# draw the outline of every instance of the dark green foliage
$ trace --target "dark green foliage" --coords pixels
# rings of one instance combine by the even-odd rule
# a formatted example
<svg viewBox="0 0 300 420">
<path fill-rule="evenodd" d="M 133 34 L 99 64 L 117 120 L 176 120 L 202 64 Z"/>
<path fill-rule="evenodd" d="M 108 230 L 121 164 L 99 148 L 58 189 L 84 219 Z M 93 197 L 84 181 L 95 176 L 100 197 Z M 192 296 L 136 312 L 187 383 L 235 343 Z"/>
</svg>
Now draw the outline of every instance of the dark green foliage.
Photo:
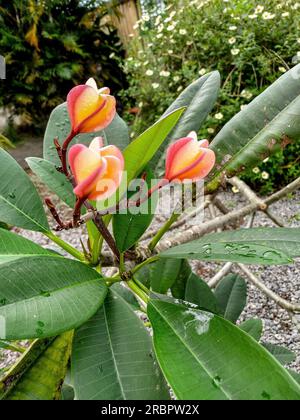
<svg viewBox="0 0 300 420">
<path fill-rule="evenodd" d="M 64 101 L 69 90 L 76 84 L 85 82 L 87 78 L 94 77 L 100 85 L 108 85 L 115 95 L 124 85 L 124 77 L 122 71 L 116 61 L 115 56 L 122 58 L 124 53 L 115 29 L 103 22 L 103 17 L 109 13 L 104 1 L 94 2 L 84 2 L 77 0 L 50 0 L 46 1 L 30 0 L 16 0 L 8 2 L 0 0 L 0 53 L 5 57 L 7 69 L 6 80 L 0 82 L 0 106 L 10 107 L 15 113 L 23 116 L 23 121 L 44 127 L 48 116 L 53 108 Z"/>
</svg>

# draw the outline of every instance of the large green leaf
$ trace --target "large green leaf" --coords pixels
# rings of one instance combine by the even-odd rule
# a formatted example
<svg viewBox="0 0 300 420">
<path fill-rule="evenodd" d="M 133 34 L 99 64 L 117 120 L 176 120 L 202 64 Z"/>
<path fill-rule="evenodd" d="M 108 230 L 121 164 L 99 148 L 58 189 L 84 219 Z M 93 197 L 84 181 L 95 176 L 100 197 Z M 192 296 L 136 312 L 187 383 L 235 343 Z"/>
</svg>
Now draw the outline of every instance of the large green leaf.
<svg viewBox="0 0 300 420">
<path fill-rule="evenodd" d="M 151 339 L 142 323 L 135 314 L 129 304 L 115 290 L 110 292 L 102 309 L 90 320 L 76 332 L 73 349 L 72 362 L 72 369 L 76 399 L 83 400 L 152 400 L 169 399 L 167 388 L 153 354 Z"/>
<path fill-rule="evenodd" d="M 234 323 L 237 321 L 245 307 L 247 302 L 247 284 L 243 278 L 235 274 L 229 274 L 228 276 L 224 277 L 218 285 L 215 291 L 215 296 L 217 300 L 219 308 L 221 309 L 221 313 L 224 317 L 226 319 Z"/>
<path fill-rule="evenodd" d="M 34 231 L 46 231 L 50 229 L 46 217 L 41 200 L 34 186 L 28 176 L 11 156 L 4 150 L 0 148 L 0 177 L 1 181 L 0 186 L 0 220 L 11 225 Z"/>
<path fill-rule="evenodd" d="M 241 229 L 230 231 L 226 231 L 219 233 L 214 233 L 203 236 L 200 240 L 196 241 L 199 246 L 208 243 L 214 242 L 226 244 L 248 245 L 246 244 L 269 246 L 272 248 L 282 252 L 292 258 L 300 256 L 300 228 L 264 228 Z"/>
<path fill-rule="evenodd" d="M 185 293 L 185 300 L 191 303 L 195 304 L 200 308 L 207 311 L 215 313 L 219 313 L 218 305 L 217 301 L 213 293 L 207 283 L 199 277 L 192 272 L 187 281 Z"/>
<path fill-rule="evenodd" d="M 169 143 L 174 140 L 187 136 L 192 131 L 198 132 L 206 118 L 212 109 L 217 99 L 220 87 L 220 75 L 218 71 L 214 71 L 203 76 L 194 82 L 184 90 L 164 114 L 163 117 L 181 107 L 188 107 L 180 121 L 168 137 L 168 140 L 160 148 L 157 154 L 151 162 L 151 167 L 154 169 L 158 163 L 157 171 L 161 170 L 163 166 L 163 155 Z"/>
<path fill-rule="evenodd" d="M 178 122 L 185 109 L 184 107 L 171 111 L 173 112 L 167 114 L 128 145 L 124 152 L 125 164 L 125 169 L 127 172 L 127 179 L 128 183 L 139 175 L 158 150 L 167 137 L 168 135 Z"/>
<path fill-rule="evenodd" d="M 231 176 L 242 170 L 246 167 L 248 168 L 259 163 L 272 153 L 283 148 L 290 142 L 298 141 L 300 137 L 300 116 L 299 112 L 300 104 L 300 90 L 299 77 L 295 77 L 300 70 L 300 64 L 282 76 L 273 84 L 254 100 L 243 110 L 236 115 L 233 119 L 228 122 L 215 138 L 211 145 L 212 149 L 217 153 L 217 163 L 215 172 L 211 174 L 216 178 L 207 188 L 213 189 L 218 186 L 218 179 L 221 171 L 226 171 L 227 175 Z"/>
<path fill-rule="evenodd" d="M 284 347 L 276 345 L 269 343 L 262 343 L 263 346 L 279 361 L 282 365 L 286 365 L 295 361 L 296 357 L 295 353 Z"/>
<path fill-rule="evenodd" d="M 66 104 L 65 102 L 53 110 L 50 116 L 46 130 L 44 140 L 44 158 L 58 166 L 61 165 L 53 142 L 56 137 L 61 145 L 70 132 L 70 122 Z M 117 114 L 112 123 L 104 130 L 98 133 L 80 134 L 72 141 L 72 144 L 81 143 L 87 145 L 91 142 L 94 137 L 102 136 L 107 144 L 114 144 L 123 150 L 129 143 L 129 138 L 128 129 L 124 121 L 123 121 Z"/>
<path fill-rule="evenodd" d="M 159 300 L 151 300 L 148 305 L 148 313 L 154 332 L 154 345 L 158 360 L 163 371 L 177 398 L 181 400 L 300 400 L 300 387 L 282 366 L 261 346 L 252 338 L 228 321 L 213 314 L 180 305 Z"/>
<path fill-rule="evenodd" d="M 76 198 L 73 192 L 73 188 L 70 182 L 65 175 L 57 171 L 56 167 L 53 163 L 40 158 L 31 157 L 26 159 L 26 161 L 31 170 L 39 177 L 44 184 L 48 186 L 51 191 L 56 194 L 63 201 L 70 207 L 74 207 L 76 200 Z"/>
<path fill-rule="evenodd" d="M 278 265 L 291 263 L 293 260 L 281 251 L 275 248 L 273 243 L 269 246 L 258 244 L 255 242 L 245 240 L 232 242 L 229 237 L 227 242 L 220 242 L 217 235 L 213 236 L 208 235 L 198 240 L 197 240 L 173 247 L 159 254 L 160 258 L 182 258 L 205 261 L 229 261 L 239 263 L 269 265 Z"/>
<path fill-rule="evenodd" d="M 61 389 L 64 378 L 66 374 L 68 363 L 71 353 L 73 336 L 73 332 L 66 332 L 54 340 L 37 359 L 33 365 L 29 369 L 25 371 L 16 384 L 5 397 L 6 400 L 59 400 L 61 395 Z"/>
<path fill-rule="evenodd" d="M 0 267 L 0 319 L 5 320 L 5 331 L 0 331 L 0 338 L 11 340 L 29 338 L 39 338 L 53 336 L 81 325 L 94 315 L 103 302 L 107 292 L 105 283 L 96 271 L 79 262 L 52 255 L 15 255 L 3 262 Z"/>
<path fill-rule="evenodd" d="M 240 324 L 239 327 L 240 328 L 245 332 L 255 339 L 256 341 L 260 341 L 263 331 L 263 323 L 261 319 L 254 319 L 254 318 L 246 321 Z"/>
</svg>

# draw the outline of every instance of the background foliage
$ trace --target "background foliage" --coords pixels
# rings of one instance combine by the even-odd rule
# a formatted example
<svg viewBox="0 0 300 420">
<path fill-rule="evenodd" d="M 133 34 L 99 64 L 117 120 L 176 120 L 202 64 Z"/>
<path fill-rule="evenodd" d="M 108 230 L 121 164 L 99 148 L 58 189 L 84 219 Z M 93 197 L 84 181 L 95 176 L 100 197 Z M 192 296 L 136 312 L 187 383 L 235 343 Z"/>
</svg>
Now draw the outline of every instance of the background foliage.
<svg viewBox="0 0 300 420">
<path fill-rule="evenodd" d="M 7 67 L 7 78 L 4 83 L 0 83 L 0 106 L 9 107 L 16 114 L 22 115 L 23 121 L 44 127 L 50 113 L 54 107 L 64 101 L 67 93 L 75 84 L 82 83 L 88 76 L 95 77 L 100 84 L 109 85 L 115 94 L 124 86 L 125 80 L 123 73 L 116 61 L 115 55 L 120 59 L 125 55 L 115 29 L 110 26 L 105 16 L 116 11 L 114 6 L 109 7 L 105 1 L 53 0 L 46 1 L 34 0 L 16 0 L 8 2 L 0 0 L 0 53 L 5 56 Z"/>
<path fill-rule="evenodd" d="M 171 1 L 164 11 L 151 9 L 139 23 L 140 36 L 132 42 L 125 67 L 130 87 L 123 95 L 124 101 L 128 101 L 129 117 L 133 122 L 133 132 L 140 132 L 162 114 L 169 105 L 187 85 L 201 75 L 213 70 L 219 70 L 222 77 L 222 90 L 216 107 L 201 131 L 201 136 L 211 140 L 223 125 L 282 74 L 300 60 L 300 31 L 298 23 L 300 18 L 300 3 L 292 1 L 266 0 L 227 0 L 192 0 Z M 300 144 L 294 144 L 257 168 L 246 173 L 244 178 L 263 193 L 267 193 L 274 187 L 278 187 L 300 175 L 299 162 Z"/>
</svg>

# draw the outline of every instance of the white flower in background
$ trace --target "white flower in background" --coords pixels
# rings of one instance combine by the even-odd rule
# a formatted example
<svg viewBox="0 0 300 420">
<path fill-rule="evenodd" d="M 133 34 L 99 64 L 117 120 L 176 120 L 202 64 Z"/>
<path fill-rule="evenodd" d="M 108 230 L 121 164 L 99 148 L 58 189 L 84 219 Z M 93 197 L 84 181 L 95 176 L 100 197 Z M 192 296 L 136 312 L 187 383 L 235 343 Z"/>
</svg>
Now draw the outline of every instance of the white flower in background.
<svg viewBox="0 0 300 420">
<path fill-rule="evenodd" d="M 111 59 L 115 57 L 115 53 L 113 51 L 109 56 L 110 60 Z"/>
<path fill-rule="evenodd" d="M 175 76 L 174 75 L 173 80 L 175 83 L 179 81 L 180 79 L 180 77 L 179 76 Z"/>
<path fill-rule="evenodd" d="M 240 49 L 236 48 L 231 50 L 231 54 L 234 56 L 238 55 L 240 53 Z"/>
<path fill-rule="evenodd" d="M 164 28 L 164 25 L 160 24 L 157 29 L 158 33 L 162 32 Z"/>
<path fill-rule="evenodd" d="M 285 73 L 287 71 L 285 67 L 279 67 L 278 70 L 283 73 Z"/>
<path fill-rule="evenodd" d="M 252 170 L 254 174 L 259 174 L 260 173 L 260 169 L 258 167 L 254 167 L 256 168 L 252 168 L 254 169 Z"/>
<path fill-rule="evenodd" d="M 170 76 L 170 72 L 168 71 L 164 71 L 164 70 L 160 72 L 160 76 L 165 77 L 169 77 Z"/>
<path fill-rule="evenodd" d="M 264 12 L 262 15 L 262 18 L 265 20 L 270 20 L 275 19 L 273 18 L 277 15 L 273 14 L 272 14 L 268 12 Z"/>
<path fill-rule="evenodd" d="M 241 92 L 240 96 L 247 99 L 251 99 L 253 96 L 253 94 L 249 91 L 246 89 L 245 89 Z"/>
<path fill-rule="evenodd" d="M 218 113 L 216 114 L 215 115 L 215 119 L 220 120 L 222 120 L 224 117 L 222 113 Z"/>
<path fill-rule="evenodd" d="M 209 134 L 213 134 L 215 131 L 215 129 L 213 128 L 208 128 L 207 131 Z"/>
<path fill-rule="evenodd" d="M 160 85 L 158 84 L 160 83 L 152 83 L 152 88 L 154 89 L 158 89 Z"/>
<path fill-rule="evenodd" d="M 187 41 L 186 45 L 189 46 L 191 46 L 193 43 L 193 41 Z"/>
<path fill-rule="evenodd" d="M 128 62 L 132 62 L 133 61 L 133 57 L 129 57 L 127 60 Z"/>
<path fill-rule="evenodd" d="M 163 36 L 163 34 L 159 33 L 156 37 L 157 39 L 161 39 Z"/>
<path fill-rule="evenodd" d="M 146 66 L 150 63 L 149 62 L 148 60 L 144 62 L 144 66 Z"/>
<path fill-rule="evenodd" d="M 239 193 L 241 191 L 237 188 L 239 187 L 233 186 L 232 188 L 232 192 L 235 194 Z"/>
<path fill-rule="evenodd" d="M 199 70 L 199 75 L 202 76 L 206 74 L 207 70 L 204 68 L 203 68 Z"/>
<path fill-rule="evenodd" d="M 141 65 L 142 64 L 138 62 L 134 64 L 134 66 L 135 68 L 139 68 Z"/>
<path fill-rule="evenodd" d="M 282 9 L 283 8 L 283 4 L 278 4 L 277 6 L 276 4 L 276 9 Z"/>
<path fill-rule="evenodd" d="M 145 22 L 149 22 L 150 20 L 150 16 L 148 15 L 144 15 L 143 17 L 142 15 L 142 20 Z"/>
<path fill-rule="evenodd" d="M 172 21 L 172 19 L 173 18 L 169 17 L 165 19 L 164 22 L 164 23 L 168 23 Z"/>
<path fill-rule="evenodd" d="M 132 32 L 130 35 L 129 33 L 129 37 L 132 38 L 135 36 Z"/>
<path fill-rule="evenodd" d="M 300 3 L 296 2 L 298 3 L 296 3 L 293 5 L 291 7 L 292 10 L 296 10 L 300 8 Z"/>
<path fill-rule="evenodd" d="M 172 11 L 170 14 L 171 19 L 172 18 L 176 15 L 176 11 Z"/>
<path fill-rule="evenodd" d="M 232 44 L 236 43 L 236 39 L 237 38 L 233 37 L 229 39 L 228 42 L 230 45 L 234 45 Z"/>
<path fill-rule="evenodd" d="M 261 175 L 262 179 L 267 180 L 271 177 L 270 176 L 269 173 L 264 171 Z"/>
<path fill-rule="evenodd" d="M 158 16 L 157 17 L 155 21 L 155 26 L 158 26 L 160 24 L 161 20 L 161 16 L 160 15 Z"/>
<path fill-rule="evenodd" d="M 154 72 L 151 70 L 147 70 L 145 74 L 147 74 L 145 75 L 150 77 L 153 76 Z"/>
<path fill-rule="evenodd" d="M 187 30 L 185 29 L 180 29 L 179 32 L 180 35 L 187 35 Z"/>
<path fill-rule="evenodd" d="M 144 104 L 142 103 L 144 102 L 141 102 L 138 104 L 139 108 L 142 108 Z"/>
<path fill-rule="evenodd" d="M 255 14 L 259 14 L 263 12 L 264 8 L 264 6 L 260 5 L 258 5 L 255 9 Z"/>
<path fill-rule="evenodd" d="M 169 55 L 171 55 L 175 52 L 174 51 L 170 49 L 170 50 L 167 51 Z"/>
<path fill-rule="evenodd" d="M 134 30 L 137 30 L 139 28 L 139 24 L 137 22 L 133 27 Z"/>
<path fill-rule="evenodd" d="M 300 45 L 300 38 L 298 38 L 297 40 L 297 44 L 298 42 Z"/>
<path fill-rule="evenodd" d="M 175 44 L 177 42 L 172 38 L 169 39 L 169 40 L 171 44 Z"/>
<path fill-rule="evenodd" d="M 238 21 L 242 18 L 239 17 L 234 17 L 234 20 Z"/>
<path fill-rule="evenodd" d="M 285 12 L 284 13 L 283 12 L 281 16 L 283 17 L 287 17 L 291 15 L 290 14 L 289 12 Z"/>
<path fill-rule="evenodd" d="M 270 158 L 268 157 L 262 161 L 264 162 L 262 163 L 267 163 L 268 162 Z"/>
<path fill-rule="evenodd" d="M 297 54 L 296 54 L 298 59 L 300 59 L 300 51 L 298 51 Z"/>
<path fill-rule="evenodd" d="M 241 105 L 240 110 L 241 108 L 241 112 L 242 111 L 247 108 L 248 105 Z"/>
<path fill-rule="evenodd" d="M 172 25 L 170 25 L 167 27 L 167 31 L 171 32 L 172 31 L 176 28 L 175 27 L 172 23 Z"/>
<path fill-rule="evenodd" d="M 237 30 L 237 26 L 233 25 L 228 28 L 230 29 L 228 30 L 233 31 Z"/>
<path fill-rule="evenodd" d="M 248 16 L 250 20 L 251 19 L 253 20 L 257 18 L 257 14 L 252 14 Z"/>
<path fill-rule="evenodd" d="M 183 86 L 179 86 L 177 90 L 177 92 L 179 92 L 183 90 Z"/>
<path fill-rule="evenodd" d="M 153 43 L 149 43 L 148 46 L 149 48 L 153 47 Z"/>
</svg>

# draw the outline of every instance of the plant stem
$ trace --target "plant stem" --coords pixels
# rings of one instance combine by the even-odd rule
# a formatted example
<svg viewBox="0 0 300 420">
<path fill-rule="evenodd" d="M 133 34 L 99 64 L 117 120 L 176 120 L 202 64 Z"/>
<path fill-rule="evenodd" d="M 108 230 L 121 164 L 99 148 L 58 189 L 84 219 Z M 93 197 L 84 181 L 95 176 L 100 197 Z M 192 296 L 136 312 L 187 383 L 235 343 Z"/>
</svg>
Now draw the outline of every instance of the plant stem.
<svg viewBox="0 0 300 420">
<path fill-rule="evenodd" d="M 120 283 L 122 280 L 120 276 L 118 275 L 119 276 L 109 278 L 105 278 L 106 285 L 109 287 L 116 283 Z"/>
<path fill-rule="evenodd" d="M 145 266 L 149 264 L 158 260 L 159 258 L 158 256 L 154 256 L 150 258 L 149 258 L 141 263 L 135 266 L 131 271 L 132 274 L 134 274 L 136 273 Z"/>
<path fill-rule="evenodd" d="M 54 234 L 54 233 L 50 231 L 48 232 L 44 232 L 45 237 L 46 236 L 55 243 L 63 249 L 68 253 L 77 259 L 83 262 L 85 261 L 85 259 L 84 254 L 79 251 Z"/>
<path fill-rule="evenodd" d="M 150 293 L 149 289 L 136 278 L 134 277 L 132 277 L 133 280 L 140 289 L 144 291 L 148 296 Z"/>
<path fill-rule="evenodd" d="M 127 280 L 127 284 L 130 289 L 145 303 L 147 304 L 149 300 L 148 294 L 147 296 L 146 293 L 142 290 L 138 287 L 138 286 L 133 280 L 129 280 L 128 282 Z"/>
<path fill-rule="evenodd" d="M 126 271 L 125 262 L 124 253 L 121 253 L 120 256 L 120 263 L 119 261 L 120 272 L 121 274 L 125 272 Z"/>
<path fill-rule="evenodd" d="M 158 243 L 161 239 L 168 231 L 172 225 L 174 223 L 177 221 L 180 215 L 175 213 L 173 213 L 169 219 L 161 228 L 153 238 L 149 244 L 148 247 L 150 251 L 153 251 Z"/>
</svg>

